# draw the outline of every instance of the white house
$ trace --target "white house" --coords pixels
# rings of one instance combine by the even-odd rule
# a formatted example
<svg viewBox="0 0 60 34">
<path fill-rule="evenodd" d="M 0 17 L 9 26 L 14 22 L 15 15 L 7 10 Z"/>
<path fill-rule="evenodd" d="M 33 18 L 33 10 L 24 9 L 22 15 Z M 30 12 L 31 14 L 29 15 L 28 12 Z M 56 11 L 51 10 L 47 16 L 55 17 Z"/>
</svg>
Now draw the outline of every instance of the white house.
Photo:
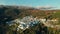
<svg viewBox="0 0 60 34">
<path fill-rule="evenodd" d="M 40 18 L 39 20 L 44 23 L 46 22 L 46 19 Z"/>
</svg>

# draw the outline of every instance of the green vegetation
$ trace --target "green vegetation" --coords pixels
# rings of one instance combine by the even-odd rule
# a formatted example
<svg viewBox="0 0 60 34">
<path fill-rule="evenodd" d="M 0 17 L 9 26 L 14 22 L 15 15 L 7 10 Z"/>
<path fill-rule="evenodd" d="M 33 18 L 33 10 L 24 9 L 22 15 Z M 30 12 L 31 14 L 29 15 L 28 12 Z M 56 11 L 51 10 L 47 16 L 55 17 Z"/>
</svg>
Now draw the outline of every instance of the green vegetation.
<svg viewBox="0 0 60 34">
<path fill-rule="evenodd" d="M 60 18 L 60 12 L 59 11 L 55 11 L 57 12 L 53 13 L 52 17 L 55 18 Z"/>
</svg>

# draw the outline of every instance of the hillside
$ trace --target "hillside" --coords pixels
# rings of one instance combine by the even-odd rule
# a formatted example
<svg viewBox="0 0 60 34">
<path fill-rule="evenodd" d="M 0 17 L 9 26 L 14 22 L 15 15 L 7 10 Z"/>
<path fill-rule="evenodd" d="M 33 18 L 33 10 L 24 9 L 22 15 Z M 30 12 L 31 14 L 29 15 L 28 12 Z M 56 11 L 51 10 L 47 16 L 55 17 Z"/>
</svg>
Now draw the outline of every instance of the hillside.
<svg viewBox="0 0 60 34">
<path fill-rule="evenodd" d="M 21 34 L 40 34 L 41 32 L 43 33 L 44 32 L 46 34 L 47 32 L 46 31 L 50 32 L 51 34 L 52 32 L 49 31 L 53 31 L 54 30 L 55 31 L 53 28 L 47 27 L 48 26 L 48 24 L 51 24 L 51 25 L 56 25 L 55 22 L 48 22 L 48 20 L 54 20 L 54 19 L 58 20 L 58 24 L 57 25 L 60 25 L 60 10 L 40 10 L 41 9 L 33 8 L 33 7 L 26 7 L 26 6 L 4 6 L 2 5 L 0 6 L 0 27 L 1 29 L 0 29 L 1 31 L 0 31 L 1 34 L 3 33 L 5 34 L 6 32 L 8 34 L 10 33 L 10 34 L 17 33 L 17 31 L 15 29 L 13 29 L 14 26 L 16 28 L 18 26 L 18 24 L 17 25 L 14 25 L 10 27 L 10 26 L 8 26 L 8 24 L 6 22 L 9 22 L 17 19 L 23 19 L 24 17 L 26 17 L 26 16 L 33 16 L 35 18 L 37 17 L 37 19 L 43 18 L 42 19 L 46 19 L 46 22 L 48 22 L 48 24 L 46 23 L 47 24 L 47 26 L 44 26 L 44 24 L 42 23 L 37 25 L 38 26 L 30 27 L 30 28 L 23 31 Z M 21 32 L 21 31 L 18 31 L 18 34 L 19 34 L 19 32 Z M 10 28 L 12 28 L 11 31 Z M 34 29 L 34 28 L 36 28 Z M 42 28 L 40 29 L 40 28 Z M 45 30 L 45 29 L 47 29 Z M 1 33 L 1 32 L 3 32 Z M 12 29 L 13 29 L 13 30 Z M 53 30 L 52 29 L 53 29 Z M 58 30 L 59 31 L 59 30 Z M 43 32 L 42 31 L 43 31 Z M 32 32 L 32 33 L 31 33 Z M 40 33 L 39 32 L 40 32 Z M 54 32 L 53 33 L 54 33 Z M 57 33 L 58 33 L 58 32 Z"/>
</svg>

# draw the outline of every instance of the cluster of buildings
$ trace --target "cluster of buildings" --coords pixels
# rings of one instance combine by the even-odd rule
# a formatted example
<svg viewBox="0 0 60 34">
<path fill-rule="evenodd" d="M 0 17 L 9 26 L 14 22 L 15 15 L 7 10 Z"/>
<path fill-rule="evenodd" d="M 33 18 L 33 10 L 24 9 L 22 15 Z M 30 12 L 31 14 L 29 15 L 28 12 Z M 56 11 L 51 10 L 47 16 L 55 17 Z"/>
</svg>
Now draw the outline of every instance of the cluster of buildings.
<svg viewBox="0 0 60 34">
<path fill-rule="evenodd" d="M 37 17 L 35 18 L 31 16 L 27 16 L 21 19 L 16 19 L 12 21 L 9 21 L 9 22 L 5 22 L 9 24 L 9 26 L 12 26 L 14 23 L 18 23 L 19 25 L 18 25 L 17 30 L 21 29 L 24 30 L 30 27 L 36 26 L 35 25 L 39 24 L 39 23 L 42 23 L 45 24 L 46 26 L 53 27 L 53 26 L 51 26 L 51 24 L 49 23 L 49 21 L 56 22 L 57 20 L 56 19 L 55 20 L 46 20 L 46 19 L 40 18 L 40 19 L 37 19 Z M 46 23 L 49 23 L 49 24 Z M 50 25 L 49 25 L 50 24 Z"/>
<path fill-rule="evenodd" d="M 32 27 L 40 23 L 40 21 L 38 19 L 31 16 L 27 16 L 21 19 L 16 19 L 12 21 L 6 22 L 10 25 L 8 26 L 11 26 L 16 23 L 18 23 L 19 24 L 17 28 L 17 30 L 22 29 L 24 30 L 30 27 Z"/>
</svg>

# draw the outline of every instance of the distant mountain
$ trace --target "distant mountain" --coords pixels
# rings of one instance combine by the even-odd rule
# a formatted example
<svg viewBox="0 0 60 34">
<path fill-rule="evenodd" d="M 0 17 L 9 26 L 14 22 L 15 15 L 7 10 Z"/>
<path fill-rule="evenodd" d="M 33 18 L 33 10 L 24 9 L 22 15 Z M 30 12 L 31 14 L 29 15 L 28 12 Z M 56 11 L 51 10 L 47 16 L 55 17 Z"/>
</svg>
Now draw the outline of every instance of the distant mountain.
<svg viewBox="0 0 60 34">
<path fill-rule="evenodd" d="M 55 12 L 59 11 L 60 11 L 60 10 L 42 10 L 32 7 L 24 6 L 10 6 L 0 5 L 0 22 L 3 22 L 13 20 L 19 18 L 23 18 L 23 17 L 32 15 L 32 16 L 36 17 L 36 16 L 40 18 L 40 17 L 44 17 L 50 13 L 52 13 L 54 11 L 54 12 L 57 11 Z M 46 13 L 47 13 L 47 14 L 46 15 Z"/>
</svg>

